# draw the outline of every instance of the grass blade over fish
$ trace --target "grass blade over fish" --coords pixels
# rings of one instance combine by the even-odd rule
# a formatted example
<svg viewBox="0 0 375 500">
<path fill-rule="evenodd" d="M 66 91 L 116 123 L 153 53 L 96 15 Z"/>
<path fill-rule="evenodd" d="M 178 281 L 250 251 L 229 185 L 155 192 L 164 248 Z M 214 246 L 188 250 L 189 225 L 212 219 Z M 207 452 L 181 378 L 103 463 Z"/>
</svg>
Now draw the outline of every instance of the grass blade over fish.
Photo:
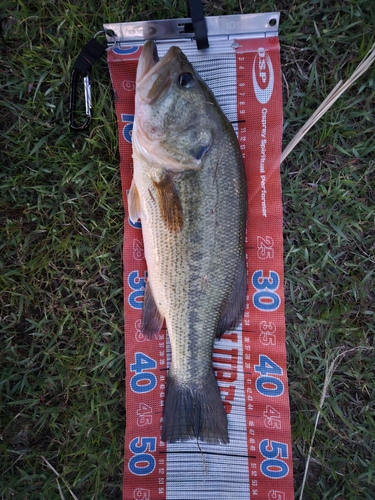
<svg viewBox="0 0 375 500">
<path fill-rule="evenodd" d="M 179 48 L 171 47 L 165 56 L 159 60 L 155 43 L 150 41 L 145 44 L 138 64 L 134 126 L 132 138 L 133 147 L 134 175 L 129 195 L 129 214 L 132 221 L 141 219 L 148 276 L 143 308 L 142 329 L 145 334 L 153 335 L 159 332 L 165 319 L 171 345 L 172 357 L 167 380 L 162 439 L 168 442 L 196 439 L 211 443 L 229 443 L 227 419 L 212 365 L 212 354 L 215 337 L 220 338 L 227 330 L 236 326 L 241 320 L 244 309 L 247 283 L 244 245 L 246 218 L 246 185 L 242 157 L 235 133 L 210 91 Z"/>
</svg>

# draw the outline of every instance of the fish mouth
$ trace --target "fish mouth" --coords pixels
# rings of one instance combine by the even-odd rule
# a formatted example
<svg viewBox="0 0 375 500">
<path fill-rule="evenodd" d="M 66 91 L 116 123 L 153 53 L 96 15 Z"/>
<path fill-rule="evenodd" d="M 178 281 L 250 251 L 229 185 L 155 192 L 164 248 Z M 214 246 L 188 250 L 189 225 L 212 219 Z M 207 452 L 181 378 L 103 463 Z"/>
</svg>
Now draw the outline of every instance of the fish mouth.
<svg viewBox="0 0 375 500">
<path fill-rule="evenodd" d="M 138 64 L 136 80 L 137 93 L 146 103 L 151 103 L 162 96 L 170 85 L 171 80 L 170 75 L 171 66 L 173 62 L 182 52 L 178 47 L 172 46 L 161 60 L 159 58 L 156 43 L 152 40 L 148 40 L 144 46 Z"/>
</svg>

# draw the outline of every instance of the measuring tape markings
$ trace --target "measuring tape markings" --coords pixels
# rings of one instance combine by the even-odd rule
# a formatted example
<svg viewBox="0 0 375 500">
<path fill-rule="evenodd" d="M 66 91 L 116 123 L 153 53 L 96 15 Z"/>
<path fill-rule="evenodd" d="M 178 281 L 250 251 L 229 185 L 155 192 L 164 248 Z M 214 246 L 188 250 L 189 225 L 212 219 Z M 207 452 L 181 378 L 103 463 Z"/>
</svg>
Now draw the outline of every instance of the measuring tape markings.
<svg viewBox="0 0 375 500">
<path fill-rule="evenodd" d="M 239 40 L 235 55 L 237 99 L 238 138 L 246 165 L 249 188 L 249 218 L 246 241 L 249 282 L 247 301 L 242 328 L 227 333 L 215 346 L 213 361 L 229 423 L 230 440 L 237 450 L 239 475 L 245 483 L 237 498 L 242 499 L 252 498 L 288 500 L 293 498 L 290 449 L 290 426 L 285 363 L 285 341 L 280 177 L 278 167 L 281 132 L 281 91 L 279 79 L 279 51 L 277 39 Z M 178 443 L 168 446 L 160 440 L 167 366 L 170 357 L 165 329 L 156 339 L 147 340 L 139 330 L 146 274 L 140 223 L 133 224 L 125 219 L 124 246 L 124 286 L 126 366 L 126 402 L 127 418 L 123 499 L 160 499 L 197 498 L 201 491 L 205 498 L 227 498 L 226 484 L 234 479 L 224 464 L 229 463 L 233 472 L 233 450 L 226 446 L 216 447 L 202 444 L 208 470 L 207 477 L 195 475 L 191 467 L 194 463 L 202 471 L 204 466 L 185 450 L 196 443 Z M 119 126 L 121 169 L 124 203 L 131 181 L 131 136 L 134 114 L 135 72 L 140 48 L 128 47 L 120 51 L 108 51 L 108 58 L 114 90 Z M 221 462 L 225 476 L 209 473 L 217 467 L 219 452 L 230 456 Z M 185 484 L 182 470 L 185 466 L 191 484 Z M 242 463 L 249 462 L 245 470 Z M 279 99 L 275 106 L 273 99 Z"/>
</svg>

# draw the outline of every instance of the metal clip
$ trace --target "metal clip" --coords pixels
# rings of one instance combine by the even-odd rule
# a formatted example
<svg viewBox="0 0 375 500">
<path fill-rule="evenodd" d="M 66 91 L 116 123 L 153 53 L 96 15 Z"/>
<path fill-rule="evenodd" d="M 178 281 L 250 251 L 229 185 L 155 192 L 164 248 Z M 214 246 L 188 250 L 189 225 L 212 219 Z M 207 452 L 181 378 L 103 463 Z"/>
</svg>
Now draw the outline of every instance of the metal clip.
<svg viewBox="0 0 375 500">
<path fill-rule="evenodd" d="M 69 116 L 70 126 L 71 130 L 83 130 L 89 127 L 91 120 L 92 105 L 90 76 L 92 65 L 99 60 L 106 50 L 104 46 L 97 42 L 96 37 L 104 32 L 98 32 L 82 49 L 75 62 L 73 68 L 71 75 Z M 81 76 L 83 80 L 86 120 L 82 123 L 77 123 L 75 116 L 77 109 L 77 91 L 78 81 Z"/>
<path fill-rule="evenodd" d="M 83 130 L 87 129 L 90 125 L 91 121 L 91 112 L 92 106 L 91 93 L 90 74 L 88 71 L 83 77 L 84 95 L 86 120 L 82 123 L 77 123 L 75 117 L 77 105 L 77 93 L 78 81 L 81 75 L 79 71 L 73 68 L 71 76 L 70 93 L 70 97 L 69 116 L 70 128 L 74 130 Z"/>
</svg>

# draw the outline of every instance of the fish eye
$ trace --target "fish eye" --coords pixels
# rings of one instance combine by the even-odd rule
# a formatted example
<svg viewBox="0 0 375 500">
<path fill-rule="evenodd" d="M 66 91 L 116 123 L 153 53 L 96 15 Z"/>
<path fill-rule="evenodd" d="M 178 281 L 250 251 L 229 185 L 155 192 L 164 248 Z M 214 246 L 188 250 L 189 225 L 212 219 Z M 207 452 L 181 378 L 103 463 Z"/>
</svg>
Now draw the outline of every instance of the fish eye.
<svg viewBox="0 0 375 500">
<path fill-rule="evenodd" d="M 184 88 L 188 88 L 192 87 L 195 81 L 194 76 L 190 73 L 182 73 L 178 78 L 178 82 L 180 86 Z"/>
</svg>

